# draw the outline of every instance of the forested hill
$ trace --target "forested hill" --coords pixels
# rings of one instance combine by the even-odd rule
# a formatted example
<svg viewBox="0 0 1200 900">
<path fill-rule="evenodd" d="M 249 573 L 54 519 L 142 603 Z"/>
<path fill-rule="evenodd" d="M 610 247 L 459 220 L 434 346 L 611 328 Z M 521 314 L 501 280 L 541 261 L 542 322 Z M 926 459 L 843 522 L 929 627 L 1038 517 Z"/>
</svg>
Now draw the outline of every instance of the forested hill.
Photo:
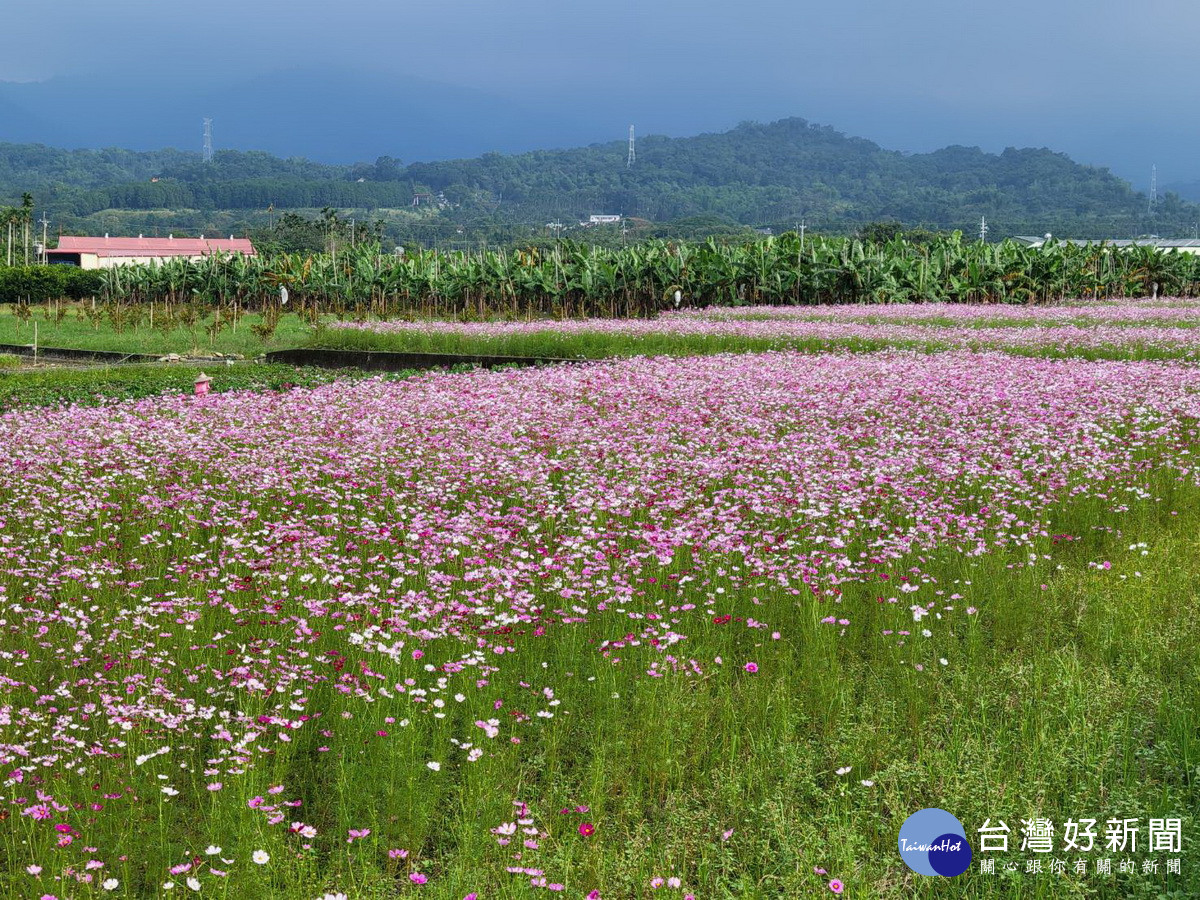
<svg viewBox="0 0 1200 900">
<path fill-rule="evenodd" d="M 37 145 L 0 144 L 0 204 L 13 203 L 25 190 L 36 194 L 38 208 L 67 220 L 109 210 L 245 210 L 249 221 L 267 208 L 411 209 L 416 195 L 427 204 L 421 214 L 461 222 L 479 221 L 572 224 L 592 214 L 617 214 L 660 222 L 702 216 L 753 226 L 793 227 L 802 218 L 815 227 L 835 227 L 893 218 L 911 226 L 975 229 L 983 215 L 999 233 L 1051 231 L 1098 237 L 1125 237 L 1132 233 L 1189 234 L 1200 217 L 1200 207 L 1169 193 L 1150 217 L 1145 198 L 1107 170 L 1084 166 L 1049 150 L 1009 149 L 998 155 L 967 147 L 952 147 L 925 154 L 904 154 L 795 118 L 768 124 L 745 123 L 729 131 L 684 138 L 648 137 L 637 140 L 635 163 L 627 167 L 627 145 L 621 141 L 581 148 L 406 165 L 389 157 L 353 166 L 332 166 L 256 152 L 219 151 L 211 164 L 186 151 L 58 150 Z"/>
</svg>

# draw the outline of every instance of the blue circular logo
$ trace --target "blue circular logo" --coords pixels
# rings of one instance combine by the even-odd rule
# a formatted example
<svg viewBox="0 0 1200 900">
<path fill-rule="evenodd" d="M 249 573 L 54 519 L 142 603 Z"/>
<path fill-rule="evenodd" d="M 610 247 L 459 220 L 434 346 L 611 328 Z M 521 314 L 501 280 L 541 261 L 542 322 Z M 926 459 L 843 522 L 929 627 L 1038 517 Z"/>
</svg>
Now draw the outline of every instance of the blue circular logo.
<svg viewBox="0 0 1200 900">
<path fill-rule="evenodd" d="M 962 874 L 969 868 L 973 857 L 963 826 L 955 816 L 941 809 L 927 807 L 908 817 L 900 829 L 898 843 L 900 854 L 905 864 L 913 871 L 921 875 L 952 877 Z"/>
</svg>

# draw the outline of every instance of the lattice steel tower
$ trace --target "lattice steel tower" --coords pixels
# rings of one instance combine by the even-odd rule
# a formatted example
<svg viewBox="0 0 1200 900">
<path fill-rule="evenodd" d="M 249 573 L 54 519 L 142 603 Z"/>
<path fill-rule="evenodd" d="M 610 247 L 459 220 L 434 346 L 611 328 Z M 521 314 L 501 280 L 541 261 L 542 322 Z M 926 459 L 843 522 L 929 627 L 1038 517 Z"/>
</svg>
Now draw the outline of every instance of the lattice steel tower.
<svg viewBox="0 0 1200 900">
<path fill-rule="evenodd" d="M 1148 207 L 1148 213 L 1153 214 L 1157 201 L 1157 167 L 1153 164 Z"/>
<path fill-rule="evenodd" d="M 203 146 L 202 157 L 204 162 L 211 162 L 213 158 L 212 127 L 212 118 L 203 118 Z"/>
<path fill-rule="evenodd" d="M 629 131 L 627 163 L 627 168 L 631 168 L 636 159 L 635 142 L 634 126 L 630 124 Z"/>
</svg>

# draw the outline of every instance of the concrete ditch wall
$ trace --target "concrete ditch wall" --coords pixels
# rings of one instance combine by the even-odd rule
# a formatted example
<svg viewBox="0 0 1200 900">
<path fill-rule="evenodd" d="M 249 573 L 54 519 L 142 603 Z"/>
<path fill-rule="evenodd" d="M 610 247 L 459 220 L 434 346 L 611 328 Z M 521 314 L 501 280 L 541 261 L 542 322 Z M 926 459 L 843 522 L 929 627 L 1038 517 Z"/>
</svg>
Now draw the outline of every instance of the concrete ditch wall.
<svg viewBox="0 0 1200 900">
<path fill-rule="evenodd" d="M 156 362 L 162 357 L 153 355 L 107 351 L 44 347 L 39 346 L 35 352 L 33 345 L 18 345 L 0 344 L 0 354 L 8 354 L 26 357 L 36 357 L 40 359 L 88 362 L 124 363 L 137 362 Z"/>
</svg>

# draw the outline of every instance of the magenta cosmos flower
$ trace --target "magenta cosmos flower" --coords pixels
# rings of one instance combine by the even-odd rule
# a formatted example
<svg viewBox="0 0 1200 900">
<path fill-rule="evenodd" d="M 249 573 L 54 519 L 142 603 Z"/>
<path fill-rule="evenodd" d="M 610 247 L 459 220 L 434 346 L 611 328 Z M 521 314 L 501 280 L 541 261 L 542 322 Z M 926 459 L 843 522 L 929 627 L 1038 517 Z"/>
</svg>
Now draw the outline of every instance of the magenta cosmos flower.
<svg viewBox="0 0 1200 900">
<path fill-rule="evenodd" d="M 581 835 L 587 837 L 593 835 L 595 832 L 595 826 L 589 822 L 583 822 L 578 826 L 578 830 Z"/>
<path fill-rule="evenodd" d="M 758 667 L 757 663 L 753 662 L 747 662 L 744 667 L 745 671 L 752 674 L 758 672 Z"/>
</svg>

